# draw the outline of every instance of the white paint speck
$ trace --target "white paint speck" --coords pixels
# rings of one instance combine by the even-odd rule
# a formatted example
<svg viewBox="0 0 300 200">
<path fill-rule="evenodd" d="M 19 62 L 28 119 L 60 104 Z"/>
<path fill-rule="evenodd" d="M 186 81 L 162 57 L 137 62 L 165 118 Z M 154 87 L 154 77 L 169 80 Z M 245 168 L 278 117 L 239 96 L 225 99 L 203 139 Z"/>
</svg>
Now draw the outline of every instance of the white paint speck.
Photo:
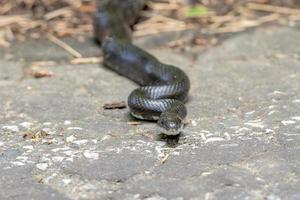
<svg viewBox="0 0 300 200">
<path fill-rule="evenodd" d="M 212 172 L 203 172 L 202 171 L 201 176 L 207 176 L 212 174 Z"/>
<path fill-rule="evenodd" d="M 52 156 L 52 161 L 55 162 L 62 162 L 64 159 L 64 157 L 58 156 L 54 156 L 53 158 Z"/>
<path fill-rule="evenodd" d="M 224 144 L 219 146 L 228 147 L 235 147 L 239 146 L 239 144 L 233 143 L 229 144 Z"/>
<path fill-rule="evenodd" d="M 64 151 L 63 153 L 68 156 L 72 156 L 74 153 L 74 152 L 70 150 L 68 151 Z"/>
<path fill-rule="evenodd" d="M 293 103 L 300 103 L 300 99 L 295 99 L 297 100 L 293 100 Z"/>
<path fill-rule="evenodd" d="M 293 124 L 297 123 L 296 122 L 292 120 L 282 120 L 281 123 L 285 126 Z"/>
<path fill-rule="evenodd" d="M 18 160 L 22 160 L 24 162 L 28 160 L 28 157 L 26 156 L 19 156 L 15 158 Z"/>
<path fill-rule="evenodd" d="M 71 125 L 73 123 L 69 120 L 65 120 L 64 123 L 64 125 Z"/>
<path fill-rule="evenodd" d="M 72 135 L 66 138 L 66 142 L 72 142 L 77 139 L 76 138 L 76 137 Z"/>
<path fill-rule="evenodd" d="M 191 120 L 191 125 L 193 126 L 197 126 L 197 122 L 195 120 Z"/>
<path fill-rule="evenodd" d="M 44 171 L 45 170 L 48 168 L 48 164 L 46 163 L 40 163 L 36 164 L 37 169 Z"/>
<path fill-rule="evenodd" d="M 255 113 L 254 109 L 253 111 L 250 111 L 244 114 L 248 115 L 251 115 Z"/>
<path fill-rule="evenodd" d="M 23 146 L 24 149 L 33 150 L 35 148 L 31 145 L 26 145 L 28 146 Z"/>
<path fill-rule="evenodd" d="M 237 131 L 236 129 L 236 133 L 245 132 L 252 130 L 246 127 L 240 127 Z"/>
<path fill-rule="evenodd" d="M 13 161 L 10 163 L 16 166 L 24 166 L 25 164 L 23 162 L 17 161 Z"/>
<path fill-rule="evenodd" d="M 142 140 L 138 140 L 137 142 L 139 143 L 146 144 L 146 142 Z"/>
<path fill-rule="evenodd" d="M 19 124 L 20 126 L 25 128 L 29 129 L 33 124 L 29 122 L 23 122 Z"/>
<path fill-rule="evenodd" d="M 95 145 L 96 143 L 97 145 L 98 141 L 97 139 L 93 139 L 92 141 Z"/>
<path fill-rule="evenodd" d="M 211 133 L 211 132 L 206 130 L 202 130 L 199 132 L 207 133 Z"/>
<path fill-rule="evenodd" d="M 270 129 L 265 129 L 265 133 L 267 134 L 274 133 L 274 130 Z"/>
<path fill-rule="evenodd" d="M 270 94 L 277 95 L 285 95 L 287 94 L 281 91 L 272 91 L 274 92 Z"/>
<path fill-rule="evenodd" d="M 286 141 L 293 141 L 295 140 L 291 138 L 287 138 L 289 139 L 286 139 Z"/>
<path fill-rule="evenodd" d="M 266 199 L 267 200 L 280 200 L 282 199 L 278 196 L 274 194 L 271 194 L 267 196 Z"/>
<path fill-rule="evenodd" d="M 71 157 L 69 158 L 67 158 L 66 161 L 73 162 L 75 160 Z"/>
<path fill-rule="evenodd" d="M 231 138 L 230 134 L 227 132 L 225 132 L 224 135 L 225 136 L 226 140 L 230 140 Z"/>
<path fill-rule="evenodd" d="M 290 119 L 292 119 L 298 121 L 300 121 L 300 116 L 295 116 Z"/>
<path fill-rule="evenodd" d="M 255 131 L 250 134 L 251 135 L 263 135 L 265 133 L 261 132 L 257 132 Z"/>
<path fill-rule="evenodd" d="M 83 140 L 78 140 L 71 142 L 78 145 L 82 145 L 87 143 L 89 141 L 85 139 Z"/>
<path fill-rule="evenodd" d="M 204 142 L 206 139 L 206 137 L 204 133 L 200 133 L 201 138 Z"/>
<path fill-rule="evenodd" d="M 216 142 L 220 141 L 224 141 L 226 139 L 219 137 L 210 137 L 212 138 L 208 138 L 205 142 L 205 143 Z"/>
<path fill-rule="evenodd" d="M 275 108 L 277 106 L 275 105 L 271 105 L 267 108 L 269 109 L 270 109 L 270 110 Z"/>
<path fill-rule="evenodd" d="M 299 136 L 299 133 L 282 133 L 283 135 L 288 136 Z"/>
<path fill-rule="evenodd" d="M 111 136 L 109 135 L 104 135 L 101 139 L 101 141 L 103 141 L 111 138 Z"/>
<path fill-rule="evenodd" d="M 68 130 L 83 130 L 83 128 L 79 127 L 68 127 Z"/>
<path fill-rule="evenodd" d="M 61 148 L 57 148 L 50 150 L 53 152 L 55 152 L 67 150 L 71 149 L 68 147 L 63 147 Z"/>
<path fill-rule="evenodd" d="M 248 126 L 250 126 L 254 128 L 262 128 L 260 129 L 264 128 L 264 124 L 262 123 L 260 119 L 256 119 L 258 120 L 252 120 L 245 123 L 244 124 Z"/>
<path fill-rule="evenodd" d="M 0 141 L 0 146 L 3 146 L 4 144 L 4 142 Z"/>
<path fill-rule="evenodd" d="M 279 111 L 271 110 L 268 114 L 269 116 L 274 114 L 275 113 Z"/>
<path fill-rule="evenodd" d="M 259 177 L 254 178 L 258 181 L 263 182 L 265 182 L 265 180 Z"/>
<path fill-rule="evenodd" d="M 99 158 L 99 154 L 95 152 L 92 152 L 88 150 L 84 151 L 83 155 L 87 158 L 97 160 Z"/>
<path fill-rule="evenodd" d="M 11 131 L 16 132 L 20 131 L 19 130 L 18 126 L 3 126 L 2 129 Z"/>
<path fill-rule="evenodd" d="M 236 130 L 240 128 L 240 126 L 231 126 L 230 129 Z"/>
<path fill-rule="evenodd" d="M 72 181 L 71 179 L 62 179 L 63 184 L 66 185 L 70 184 Z"/>
<path fill-rule="evenodd" d="M 52 130 L 49 128 L 42 128 L 42 132 L 43 131 L 47 133 L 48 133 Z"/>
<path fill-rule="evenodd" d="M 50 122 L 44 122 L 43 125 L 45 126 L 49 126 L 53 124 Z"/>
<path fill-rule="evenodd" d="M 84 188 L 82 189 L 88 191 L 95 190 L 98 188 L 94 185 L 90 183 L 87 183 L 85 184 L 80 187 Z"/>
</svg>

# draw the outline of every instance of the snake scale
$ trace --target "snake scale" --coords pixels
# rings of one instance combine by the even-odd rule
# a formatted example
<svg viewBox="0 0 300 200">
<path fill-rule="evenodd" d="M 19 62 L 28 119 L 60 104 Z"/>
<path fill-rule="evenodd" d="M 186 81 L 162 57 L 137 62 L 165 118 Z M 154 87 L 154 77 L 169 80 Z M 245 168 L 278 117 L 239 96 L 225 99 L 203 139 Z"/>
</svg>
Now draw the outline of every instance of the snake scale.
<svg viewBox="0 0 300 200">
<path fill-rule="evenodd" d="M 131 43 L 131 31 L 130 26 L 134 24 L 144 6 L 144 0 L 109 0 L 102 1 L 94 15 L 94 27 L 95 39 L 102 44 L 102 48 L 104 59 L 103 63 L 107 67 L 132 80 L 141 86 L 130 93 L 128 100 L 128 105 L 132 116 L 139 119 L 146 120 L 153 120 L 157 121 L 159 133 L 170 135 L 177 135 L 183 130 L 183 121 L 187 114 L 187 110 L 184 104 L 187 100 L 190 84 L 188 76 L 180 69 L 174 66 L 162 63 L 153 56 L 142 49 Z"/>
</svg>

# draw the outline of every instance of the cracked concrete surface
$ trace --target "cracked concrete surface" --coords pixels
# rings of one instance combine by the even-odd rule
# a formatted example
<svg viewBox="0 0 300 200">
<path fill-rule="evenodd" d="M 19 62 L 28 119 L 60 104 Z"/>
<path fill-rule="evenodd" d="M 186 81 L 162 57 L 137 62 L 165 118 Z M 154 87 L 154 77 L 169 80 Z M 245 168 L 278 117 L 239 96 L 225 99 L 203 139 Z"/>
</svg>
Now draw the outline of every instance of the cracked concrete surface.
<svg viewBox="0 0 300 200">
<path fill-rule="evenodd" d="M 137 87 L 134 83 L 97 64 L 72 65 L 68 63 L 70 55 L 47 40 L 31 41 L 15 44 L 12 48 L 0 51 L 0 173 L 0 199 L 146 199 L 150 200 L 177 199 L 205 200 L 222 199 L 266 199 L 270 200 L 289 199 L 300 199 L 300 161 L 299 157 L 300 113 L 300 30 L 296 28 L 270 27 L 233 36 L 217 46 L 205 51 L 201 50 L 194 61 L 180 52 L 158 46 L 147 49 L 163 61 L 180 67 L 186 71 L 191 80 L 192 86 L 187 106 L 189 111 L 189 124 L 175 147 L 167 145 L 155 132 L 155 123 L 143 122 L 139 125 L 131 125 L 127 109 L 115 110 L 103 110 L 102 105 L 108 102 L 115 102 L 125 100 L 130 92 Z M 82 43 L 73 38 L 65 40 L 85 56 L 97 56 L 101 54 L 99 48 L 88 38 Z M 54 77 L 35 79 L 26 73 L 34 61 L 54 61 L 38 68 L 53 72 Z M 152 40 L 159 40 L 157 36 L 135 40 L 140 45 L 150 44 Z"/>
</svg>

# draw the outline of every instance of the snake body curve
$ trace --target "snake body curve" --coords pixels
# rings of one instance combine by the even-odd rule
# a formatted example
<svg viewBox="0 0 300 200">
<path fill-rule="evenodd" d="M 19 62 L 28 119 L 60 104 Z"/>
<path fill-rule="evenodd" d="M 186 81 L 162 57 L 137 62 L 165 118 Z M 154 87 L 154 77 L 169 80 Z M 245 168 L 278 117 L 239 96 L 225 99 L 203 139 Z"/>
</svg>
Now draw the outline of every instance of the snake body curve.
<svg viewBox="0 0 300 200">
<path fill-rule="evenodd" d="M 156 120 L 158 124 L 159 132 L 168 135 L 177 135 L 182 131 L 183 125 L 183 121 L 187 114 L 187 110 L 184 104 L 186 102 L 190 85 L 189 77 L 180 69 L 174 66 L 162 63 L 153 56 L 142 49 L 136 46 L 131 43 L 131 34 L 130 27 L 136 20 L 140 11 L 144 5 L 144 0 L 107 0 L 101 4 L 95 13 L 94 18 L 94 27 L 95 37 L 102 45 L 102 49 L 104 57 L 104 65 L 120 74 L 134 81 L 141 86 L 130 93 L 128 100 L 128 105 L 132 116 L 139 119 L 146 120 Z"/>
</svg>

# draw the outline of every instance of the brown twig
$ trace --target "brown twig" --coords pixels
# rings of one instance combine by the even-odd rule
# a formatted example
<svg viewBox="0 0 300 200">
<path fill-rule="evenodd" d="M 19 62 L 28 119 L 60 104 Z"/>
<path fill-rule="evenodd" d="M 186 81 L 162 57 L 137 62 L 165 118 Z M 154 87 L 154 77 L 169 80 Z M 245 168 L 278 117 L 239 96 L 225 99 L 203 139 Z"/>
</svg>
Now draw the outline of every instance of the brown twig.
<svg viewBox="0 0 300 200">
<path fill-rule="evenodd" d="M 300 14 L 296 15 L 293 15 L 289 16 L 289 20 L 294 21 L 300 21 Z"/>
<path fill-rule="evenodd" d="M 106 109 L 123 109 L 127 107 L 127 105 L 125 101 L 120 101 L 122 102 L 117 102 L 107 103 L 103 105 L 103 108 Z"/>
<path fill-rule="evenodd" d="M 26 24 L 24 23 L 28 24 L 29 19 L 30 20 L 28 16 L 26 15 L 7 15 L 5 16 L 0 16 L 0 27 L 9 26 L 7 25 L 16 24 Z"/>
<path fill-rule="evenodd" d="M 280 17 L 281 16 L 276 13 L 270 15 L 262 17 L 256 20 L 241 20 L 237 22 L 235 22 L 227 23 L 225 27 L 218 28 L 213 30 L 214 33 L 223 33 L 236 32 L 240 32 L 246 30 L 246 28 L 255 27 L 256 27 L 265 23 L 269 22 L 274 21 L 280 18 Z"/>
<path fill-rule="evenodd" d="M 71 60 L 70 63 L 73 64 L 94 64 L 101 63 L 103 59 L 102 57 L 86 57 L 84 58 L 76 58 Z"/>
<path fill-rule="evenodd" d="M 134 27 L 135 29 L 134 36 L 142 36 L 160 33 L 162 32 L 181 31 L 190 29 L 194 27 L 193 25 L 184 22 L 180 20 L 175 19 L 160 15 L 156 15 L 143 22 L 138 24 Z M 151 27 L 151 29 L 148 28 Z"/>
<path fill-rule="evenodd" d="M 82 55 L 77 51 L 67 44 L 53 35 L 49 34 L 47 34 L 47 38 L 51 41 L 65 50 L 69 53 L 76 58 L 82 58 Z"/>
<path fill-rule="evenodd" d="M 36 78 L 38 78 L 51 77 L 55 74 L 54 73 L 47 70 L 34 70 L 32 73 L 33 77 Z"/>
<path fill-rule="evenodd" d="M 54 65 L 57 63 L 54 61 L 48 60 L 50 61 L 36 61 L 31 63 L 31 67 L 38 67 L 45 66 Z"/>
<path fill-rule="evenodd" d="M 132 125 L 135 126 L 143 124 L 142 123 L 138 121 L 131 121 L 127 122 L 128 125 Z"/>
<path fill-rule="evenodd" d="M 250 3 L 249 3 L 245 6 L 249 9 L 255 10 L 268 12 L 272 12 L 281 14 L 294 15 L 300 14 L 300 9 L 288 8 L 289 7 L 276 6 L 264 4 Z"/>
<path fill-rule="evenodd" d="M 71 16 L 72 14 L 72 9 L 71 11 L 70 7 L 65 7 L 58 9 L 45 14 L 44 17 L 45 20 L 50 20 L 57 17 L 64 15 L 65 16 Z"/>
</svg>

